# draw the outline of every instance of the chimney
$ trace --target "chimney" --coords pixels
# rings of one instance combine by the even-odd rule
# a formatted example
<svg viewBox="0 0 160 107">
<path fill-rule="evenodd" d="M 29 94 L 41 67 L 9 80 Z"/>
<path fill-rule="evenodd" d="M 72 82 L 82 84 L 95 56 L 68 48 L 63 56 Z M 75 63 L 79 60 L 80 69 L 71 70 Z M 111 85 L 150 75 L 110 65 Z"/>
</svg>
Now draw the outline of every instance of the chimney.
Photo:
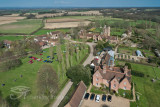
<svg viewBox="0 0 160 107">
<path fill-rule="evenodd" d="M 129 71 L 128 66 L 125 66 L 123 69 L 125 74 L 127 75 L 128 71 Z"/>
<path fill-rule="evenodd" d="M 103 65 L 103 72 L 105 75 L 106 71 L 106 65 Z"/>
</svg>

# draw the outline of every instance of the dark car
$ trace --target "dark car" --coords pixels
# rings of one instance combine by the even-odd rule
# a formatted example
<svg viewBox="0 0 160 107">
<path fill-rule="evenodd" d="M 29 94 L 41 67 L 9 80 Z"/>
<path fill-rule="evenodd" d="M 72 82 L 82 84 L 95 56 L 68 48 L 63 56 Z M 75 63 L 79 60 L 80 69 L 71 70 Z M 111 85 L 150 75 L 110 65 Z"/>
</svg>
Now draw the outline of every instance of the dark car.
<svg viewBox="0 0 160 107">
<path fill-rule="evenodd" d="M 86 99 L 88 99 L 90 94 L 88 93 L 86 93 L 84 97 L 84 99 L 88 100 Z"/>
<path fill-rule="evenodd" d="M 110 103 L 112 100 L 112 96 L 110 95 L 108 95 L 108 99 L 107 99 Z"/>
<path fill-rule="evenodd" d="M 106 95 L 102 95 L 102 101 L 104 101 L 105 103 L 106 99 Z"/>
<path fill-rule="evenodd" d="M 95 96 L 95 94 L 91 94 L 90 99 L 90 100 L 94 100 Z"/>
</svg>

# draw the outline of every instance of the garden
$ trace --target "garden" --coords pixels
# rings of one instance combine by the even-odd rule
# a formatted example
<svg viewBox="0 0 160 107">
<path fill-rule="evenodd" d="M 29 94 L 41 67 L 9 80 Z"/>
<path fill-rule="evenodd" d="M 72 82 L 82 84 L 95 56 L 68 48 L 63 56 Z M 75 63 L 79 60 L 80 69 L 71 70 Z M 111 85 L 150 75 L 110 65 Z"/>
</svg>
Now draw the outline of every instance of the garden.
<svg viewBox="0 0 160 107">
<path fill-rule="evenodd" d="M 138 64 L 132 63 L 130 63 L 132 68 L 132 72 L 135 72 L 136 70 L 136 74 L 132 75 L 132 81 L 135 85 L 136 97 L 137 100 L 136 103 L 131 103 L 131 107 L 134 107 L 134 105 L 138 105 L 140 107 L 158 107 L 160 104 L 160 98 L 159 96 L 160 92 L 159 87 L 160 89 L 160 79 L 159 81 L 160 75 L 160 70 L 159 68 L 145 65 Z M 116 65 L 123 65 L 126 63 L 123 61 L 116 61 Z M 154 79 L 155 81 L 153 82 L 152 80 Z"/>
</svg>

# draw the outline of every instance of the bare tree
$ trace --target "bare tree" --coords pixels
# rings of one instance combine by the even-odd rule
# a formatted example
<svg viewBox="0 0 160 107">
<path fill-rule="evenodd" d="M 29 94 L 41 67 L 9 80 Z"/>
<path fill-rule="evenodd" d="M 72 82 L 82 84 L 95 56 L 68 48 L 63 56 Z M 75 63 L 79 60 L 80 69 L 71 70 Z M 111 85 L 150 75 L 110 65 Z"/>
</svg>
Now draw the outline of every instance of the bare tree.
<svg viewBox="0 0 160 107">
<path fill-rule="evenodd" d="M 45 64 L 43 64 L 39 70 L 37 81 L 38 91 L 39 94 L 45 95 L 47 96 L 50 101 L 51 99 L 56 93 L 58 89 L 58 78 L 56 73 L 53 69 L 51 65 Z"/>
<path fill-rule="evenodd" d="M 70 67 L 69 60 L 69 44 L 67 40 L 66 42 L 66 59 L 65 57 L 66 61 L 66 68 L 69 68 Z"/>
<path fill-rule="evenodd" d="M 52 45 L 49 49 L 51 59 L 52 58 L 53 58 L 54 53 Z"/>
<path fill-rule="evenodd" d="M 56 48 L 57 56 L 59 62 L 62 62 L 62 54 L 61 49 L 61 45 L 58 43 Z"/>
<path fill-rule="evenodd" d="M 70 43 L 70 49 L 69 47 L 70 51 L 70 65 L 72 66 L 73 65 L 72 62 L 73 54 L 75 51 L 74 47 L 72 43 Z"/>
</svg>

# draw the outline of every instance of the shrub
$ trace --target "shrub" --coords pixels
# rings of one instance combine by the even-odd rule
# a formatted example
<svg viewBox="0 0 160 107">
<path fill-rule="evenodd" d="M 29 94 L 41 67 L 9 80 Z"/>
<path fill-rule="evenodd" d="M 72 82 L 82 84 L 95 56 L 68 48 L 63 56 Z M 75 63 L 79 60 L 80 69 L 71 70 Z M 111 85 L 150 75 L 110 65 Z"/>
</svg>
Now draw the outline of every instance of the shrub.
<svg viewBox="0 0 160 107">
<path fill-rule="evenodd" d="M 133 99 L 133 95 L 131 90 L 125 90 L 119 89 L 118 91 L 119 95 L 125 98 L 129 99 Z M 124 94 L 125 92 L 125 96 Z"/>
<path fill-rule="evenodd" d="M 91 72 L 89 67 L 85 67 L 82 65 L 78 65 L 74 66 L 68 69 L 66 74 L 68 77 L 69 78 L 76 84 L 77 84 L 82 80 L 88 87 L 90 85 L 91 79 Z"/>
<path fill-rule="evenodd" d="M 135 76 L 142 77 L 146 76 L 142 73 L 137 71 L 132 70 L 131 74 Z"/>
<path fill-rule="evenodd" d="M 10 107 L 18 107 L 20 103 L 20 101 L 18 100 L 16 95 L 13 95 L 12 98 L 12 100 L 10 96 L 7 96 L 6 100 Z"/>
<path fill-rule="evenodd" d="M 22 61 L 19 59 L 15 59 L 11 60 L 7 60 L 6 62 L 2 63 L 0 63 L 0 71 L 7 71 L 14 68 L 19 66 L 22 65 Z"/>
</svg>

